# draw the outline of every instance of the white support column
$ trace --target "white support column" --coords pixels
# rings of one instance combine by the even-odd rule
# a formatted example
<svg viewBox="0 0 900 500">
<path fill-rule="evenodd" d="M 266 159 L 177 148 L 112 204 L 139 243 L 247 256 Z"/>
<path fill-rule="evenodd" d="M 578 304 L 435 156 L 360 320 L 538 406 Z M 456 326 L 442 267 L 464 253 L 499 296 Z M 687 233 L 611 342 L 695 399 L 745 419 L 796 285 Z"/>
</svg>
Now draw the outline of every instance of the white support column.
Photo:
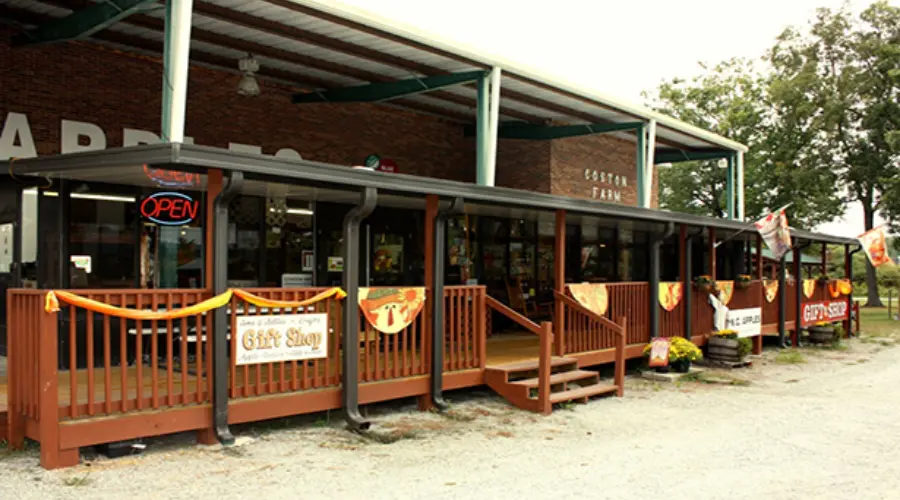
<svg viewBox="0 0 900 500">
<path fill-rule="evenodd" d="M 736 188 L 737 204 L 737 212 L 736 219 L 740 221 L 745 221 L 745 208 L 744 185 L 744 157 L 743 152 L 738 151 L 736 157 L 736 170 L 737 184 Z"/>
<path fill-rule="evenodd" d="M 655 165 L 655 154 L 656 132 L 657 124 L 656 120 L 650 120 L 647 129 L 647 133 L 645 161 L 645 165 L 644 186 L 641 188 L 645 190 L 643 200 L 645 205 L 644 208 L 650 208 L 652 204 L 652 192 L 653 176 Z"/>
<path fill-rule="evenodd" d="M 494 67 L 491 72 L 490 79 L 490 110 L 487 154 L 486 169 L 486 185 L 491 186 L 495 186 L 495 179 L 498 145 L 499 110 L 500 104 L 501 70 L 499 67 Z"/>
<path fill-rule="evenodd" d="M 184 142 L 184 137 L 189 61 L 192 10 L 193 0 L 180 0 L 166 2 L 165 41 L 163 78 L 163 91 L 161 135 L 164 142 L 180 143 Z"/>
</svg>

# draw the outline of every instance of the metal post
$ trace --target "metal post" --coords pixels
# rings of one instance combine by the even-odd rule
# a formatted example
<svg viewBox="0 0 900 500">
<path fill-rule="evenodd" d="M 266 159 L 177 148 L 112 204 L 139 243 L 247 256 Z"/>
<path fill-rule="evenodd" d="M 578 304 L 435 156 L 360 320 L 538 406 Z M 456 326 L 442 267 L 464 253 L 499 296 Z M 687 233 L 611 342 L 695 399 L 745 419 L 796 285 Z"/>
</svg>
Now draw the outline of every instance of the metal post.
<svg viewBox="0 0 900 500">
<path fill-rule="evenodd" d="M 352 430 L 361 431 L 370 428 L 370 422 L 364 420 L 359 411 L 359 306 L 358 302 L 360 253 L 359 248 L 359 232 L 361 221 L 373 211 L 377 203 L 377 190 L 373 187 L 365 187 L 362 192 L 360 204 L 350 209 L 344 218 L 343 227 L 344 248 L 343 252 L 344 270 L 342 275 L 343 287 L 346 293 L 343 306 L 342 379 L 342 404 L 345 419 Z"/>
<path fill-rule="evenodd" d="M 853 256 L 864 248 L 860 245 L 853 250 L 849 251 L 846 258 L 846 275 L 852 286 L 853 282 L 853 266 L 852 264 Z M 848 296 L 848 318 L 849 316 L 847 332 L 852 337 L 853 319 L 853 296 L 852 293 Z"/>
<path fill-rule="evenodd" d="M 726 196 L 727 218 L 731 220 L 735 219 L 735 205 L 734 201 L 735 196 L 734 187 L 734 170 L 735 158 L 733 154 L 727 158 L 726 183 Z"/>
<path fill-rule="evenodd" d="M 652 205 L 652 191 L 655 156 L 656 132 L 656 128 L 657 124 L 656 120 L 650 120 L 647 132 L 647 139 L 645 161 L 645 167 L 646 173 L 644 177 L 645 182 L 643 199 L 647 209 Z"/>
<path fill-rule="evenodd" d="M 187 94 L 192 10 L 193 0 L 180 0 L 166 2 L 164 57 L 163 80 L 162 119 L 161 133 L 163 142 L 180 143 L 184 141 L 184 130 Z"/>
<path fill-rule="evenodd" d="M 660 268 L 660 248 L 663 241 L 674 234 L 674 223 L 668 222 L 664 232 L 653 236 L 651 243 L 650 256 L 650 291 L 649 296 L 650 326 L 650 337 L 655 338 L 659 336 L 659 306 L 658 302 L 659 298 Z"/>
<path fill-rule="evenodd" d="M 645 170 L 645 125 L 641 124 L 636 130 L 636 169 L 637 185 L 635 189 L 636 195 L 637 207 L 646 207 L 644 198 L 645 188 L 644 186 L 645 182 L 644 178 Z"/>
<path fill-rule="evenodd" d="M 486 163 L 486 185 L 491 186 L 495 185 L 496 164 L 498 149 L 498 136 L 501 80 L 501 69 L 495 66 L 490 73 L 490 106 L 488 148 L 487 147 L 488 155 Z"/>
<path fill-rule="evenodd" d="M 488 173 L 487 171 L 489 164 L 488 156 L 490 147 L 489 143 L 490 129 L 490 73 L 486 73 L 477 81 L 477 108 L 476 113 L 477 117 L 476 130 L 476 147 L 477 185 L 488 185 Z"/>
<path fill-rule="evenodd" d="M 234 443 L 234 438 L 228 426 L 228 370 L 229 366 L 228 331 L 229 325 L 226 308 L 220 307 L 213 312 L 214 332 L 207 332 L 213 342 L 213 413 L 216 436 L 220 443 L 227 445 Z M 213 252 L 213 274 L 212 278 L 214 295 L 224 293 L 227 289 L 228 261 L 227 257 L 228 247 L 228 206 L 240 191 L 243 184 L 243 172 L 232 172 L 228 178 L 228 183 L 215 199 L 213 219 L 214 247 L 205 251 Z M 232 337 L 233 342 L 238 341 Z"/>
<path fill-rule="evenodd" d="M 446 410 L 449 406 L 442 396 L 443 385 L 444 351 L 444 300 L 446 245 L 446 225 L 448 217 L 464 213 L 464 202 L 462 198 L 455 198 L 450 207 L 445 210 L 439 210 L 434 219 L 433 243 L 434 247 L 433 254 L 432 288 L 433 292 L 432 317 L 431 331 L 432 335 L 431 360 L 431 387 L 432 401 L 439 410 Z"/>
<path fill-rule="evenodd" d="M 778 316 L 779 338 L 779 345 L 783 348 L 787 347 L 786 344 L 786 311 L 787 307 L 786 282 L 786 276 L 787 272 L 786 265 L 786 254 L 780 258 L 778 278 L 779 280 L 779 312 Z"/>
<path fill-rule="evenodd" d="M 796 318 L 794 331 L 793 346 L 800 347 L 800 334 L 802 322 L 802 309 L 803 295 L 802 272 L 802 250 L 810 246 L 812 243 L 810 240 L 803 244 L 798 243 L 794 245 L 794 268 L 796 283 Z"/>
<path fill-rule="evenodd" d="M 745 221 L 745 207 L 744 184 L 744 154 L 741 150 L 736 153 L 736 165 L 737 187 L 736 191 L 737 197 L 737 219 L 741 221 Z"/>
<path fill-rule="evenodd" d="M 684 275 L 682 275 L 685 313 L 684 320 L 685 338 L 689 340 L 692 338 L 692 306 L 693 298 L 692 275 L 693 275 L 692 262 L 693 238 L 699 235 L 692 235 L 688 233 L 685 237 L 684 256 L 683 255 L 684 265 Z"/>
</svg>

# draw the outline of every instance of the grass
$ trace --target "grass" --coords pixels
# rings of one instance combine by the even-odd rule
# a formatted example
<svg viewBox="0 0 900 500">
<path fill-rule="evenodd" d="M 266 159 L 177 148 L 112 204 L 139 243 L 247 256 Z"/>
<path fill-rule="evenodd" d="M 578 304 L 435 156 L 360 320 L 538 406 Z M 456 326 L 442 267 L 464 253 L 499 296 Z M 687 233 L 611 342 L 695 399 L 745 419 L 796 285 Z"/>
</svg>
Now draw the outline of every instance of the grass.
<svg viewBox="0 0 900 500">
<path fill-rule="evenodd" d="M 793 364 L 803 364 L 807 362 L 806 358 L 801 352 L 794 350 L 786 350 L 779 352 L 774 361 L 778 364 L 782 364 L 786 365 Z"/>
</svg>

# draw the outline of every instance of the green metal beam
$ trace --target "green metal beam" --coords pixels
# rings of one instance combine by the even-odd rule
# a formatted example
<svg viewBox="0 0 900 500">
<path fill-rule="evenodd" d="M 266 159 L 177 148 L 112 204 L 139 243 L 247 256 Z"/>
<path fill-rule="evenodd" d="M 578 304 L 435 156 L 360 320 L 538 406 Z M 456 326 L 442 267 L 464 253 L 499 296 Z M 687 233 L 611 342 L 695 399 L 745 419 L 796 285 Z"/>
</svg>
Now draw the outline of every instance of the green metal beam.
<svg viewBox="0 0 900 500">
<path fill-rule="evenodd" d="M 646 155 L 645 134 L 644 123 L 641 122 L 637 128 L 636 137 L 636 172 L 637 184 L 635 188 L 637 192 L 636 198 L 638 207 L 644 207 L 649 206 L 644 198 L 645 190 L 644 182 L 653 182 L 645 180 L 646 162 Z"/>
<path fill-rule="evenodd" d="M 676 163 L 690 161 L 718 159 L 728 159 L 733 153 L 732 151 L 707 149 L 701 150 L 686 150 L 664 149 L 656 151 L 654 162 L 655 164 L 666 163 Z"/>
<path fill-rule="evenodd" d="M 444 88 L 478 81 L 484 75 L 484 71 L 473 71 L 387 82 L 380 82 L 351 87 L 334 89 L 319 92 L 301 93 L 293 95 L 293 103 L 338 102 L 373 102 L 384 101 L 405 96 L 433 91 Z"/>
<path fill-rule="evenodd" d="M 599 134 L 620 131 L 635 130 L 641 126 L 641 122 L 627 122 L 623 123 L 600 123 L 576 125 L 539 125 L 524 123 L 512 123 L 501 126 L 498 131 L 498 137 L 505 139 L 549 140 Z M 468 126 L 465 131 L 467 136 L 474 135 L 475 130 Z"/>
<path fill-rule="evenodd" d="M 74 12 L 68 15 L 43 24 L 14 37 L 12 41 L 13 46 L 21 46 L 46 44 L 84 38 L 104 29 L 135 13 L 142 11 L 150 4 L 154 4 L 157 0 L 104 0 L 91 6 Z"/>
</svg>

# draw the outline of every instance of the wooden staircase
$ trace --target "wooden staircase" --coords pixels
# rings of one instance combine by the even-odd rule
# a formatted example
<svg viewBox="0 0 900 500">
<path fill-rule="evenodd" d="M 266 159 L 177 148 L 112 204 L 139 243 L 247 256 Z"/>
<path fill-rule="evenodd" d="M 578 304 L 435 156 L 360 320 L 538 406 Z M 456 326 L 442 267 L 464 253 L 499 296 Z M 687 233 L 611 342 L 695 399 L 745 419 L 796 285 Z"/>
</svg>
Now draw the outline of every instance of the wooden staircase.
<svg viewBox="0 0 900 500">
<path fill-rule="evenodd" d="M 553 404 L 571 402 L 586 403 L 590 397 L 615 393 L 621 395 L 619 386 L 602 383 L 597 372 L 578 369 L 576 359 L 564 357 L 552 357 L 550 361 L 549 398 L 542 398 L 540 394 L 539 360 L 527 361 L 486 367 L 485 374 L 486 384 L 518 408 L 541 413 L 550 413 Z"/>
</svg>

